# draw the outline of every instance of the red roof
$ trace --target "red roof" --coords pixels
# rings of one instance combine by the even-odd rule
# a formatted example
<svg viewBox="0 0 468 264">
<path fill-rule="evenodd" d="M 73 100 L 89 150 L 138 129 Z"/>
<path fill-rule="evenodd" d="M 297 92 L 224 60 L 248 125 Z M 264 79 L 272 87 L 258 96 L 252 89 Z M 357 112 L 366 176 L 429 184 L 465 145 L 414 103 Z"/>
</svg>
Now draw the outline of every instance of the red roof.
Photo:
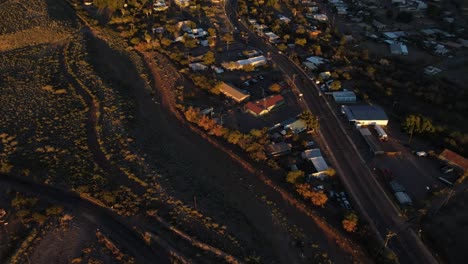
<svg viewBox="0 0 468 264">
<path fill-rule="evenodd" d="M 268 111 L 279 103 L 280 103 L 284 100 L 283 96 L 279 95 L 275 95 L 253 102 L 248 102 L 245 107 L 249 110 L 257 115 L 259 115 L 264 111 Z"/>
<path fill-rule="evenodd" d="M 458 166 L 464 169 L 464 170 L 468 170 L 468 161 L 467 159 L 452 151 L 447 149 L 445 149 L 439 156 L 440 158 L 445 160 Z"/>
</svg>

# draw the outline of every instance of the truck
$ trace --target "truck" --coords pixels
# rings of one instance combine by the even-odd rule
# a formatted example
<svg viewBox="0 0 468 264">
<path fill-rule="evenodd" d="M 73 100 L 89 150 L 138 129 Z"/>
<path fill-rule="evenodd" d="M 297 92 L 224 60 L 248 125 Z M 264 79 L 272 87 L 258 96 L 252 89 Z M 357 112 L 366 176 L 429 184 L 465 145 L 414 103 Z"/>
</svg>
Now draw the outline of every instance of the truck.
<svg viewBox="0 0 468 264">
<path fill-rule="evenodd" d="M 386 133 L 380 125 L 376 124 L 375 126 L 375 130 L 377 131 L 379 139 L 383 141 L 387 141 L 388 139 L 388 135 Z"/>
</svg>

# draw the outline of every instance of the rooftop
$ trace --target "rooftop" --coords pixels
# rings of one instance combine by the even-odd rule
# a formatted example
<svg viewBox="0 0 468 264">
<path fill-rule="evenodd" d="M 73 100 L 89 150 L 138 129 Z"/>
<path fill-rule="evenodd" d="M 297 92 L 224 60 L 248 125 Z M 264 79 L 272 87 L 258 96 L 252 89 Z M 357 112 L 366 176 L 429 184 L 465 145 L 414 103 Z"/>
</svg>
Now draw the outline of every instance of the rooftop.
<svg viewBox="0 0 468 264">
<path fill-rule="evenodd" d="M 388 120 L 388 117 L 382 108 L 378 106 L 372 105 L 355 105 L 351 106 L 342 106 L 343 111 L 347 115 L 349 120 L 351 121 L 356 120 L 356 121 L 363 120 Z"/>
<path fill-rule="evenodd" d="M 232 85 L 222 82 L 219 86 L 219 88 L 220 92 L 227 96 L 232 98 L 238 102 L 244 101 L 245 100 L 250 97 L 250 95 L 245 93 L 244 93 Z"/>
<path fill-rule="evenodd" d="M 280 95 L 273 95 L 254 102 L 248 102 L 245 107 L 250 111 L 256 114 L 256 115 L 260 115 L 263 113 L 262 112 L 271 110 L 274 107 L 281 102 L 284 101 L 284 97 Z"/>
<path fill-rule="evenodd" d="M 446 149 L 439 155 L 439 159 L 440 158 L 449 162 L 465 170 L 468 170 L 468 159 L 467 159 L 460 155 L 450 150 Z"/>
</svg>

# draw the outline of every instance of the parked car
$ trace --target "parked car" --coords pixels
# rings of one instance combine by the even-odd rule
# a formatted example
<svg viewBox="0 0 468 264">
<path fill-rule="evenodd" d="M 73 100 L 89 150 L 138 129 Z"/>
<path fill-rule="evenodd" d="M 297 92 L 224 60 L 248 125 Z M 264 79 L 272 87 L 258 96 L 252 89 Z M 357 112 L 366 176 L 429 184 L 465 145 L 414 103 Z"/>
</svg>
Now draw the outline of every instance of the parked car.
<svg viewBox="0 0 468 264">
<path fill-rule="evenodd" d="M 428 153 L 424 151 L 418 151 L 414 153 L 419 157 L 424 157 L 428 156 Z"/>
</svg>

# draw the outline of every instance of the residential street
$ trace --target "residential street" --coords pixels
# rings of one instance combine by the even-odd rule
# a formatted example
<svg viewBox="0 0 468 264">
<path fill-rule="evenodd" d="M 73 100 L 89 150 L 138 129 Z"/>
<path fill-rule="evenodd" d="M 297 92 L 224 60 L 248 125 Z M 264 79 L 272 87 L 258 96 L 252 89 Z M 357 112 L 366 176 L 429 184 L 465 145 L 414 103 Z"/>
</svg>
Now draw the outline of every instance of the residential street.
<svg viewBox="0 0 468 264">
<path fill-rule="evenodd" d="M 411 229 L 409 224 L 386 194 L 375 178 L 376 177 L 367 166 L 354 144 L 344 130 L 343 126 L 333 112 L 325 99 L 318 95 L 319 90 L 315 84 L 303 70 L 289 60 L 285 55 L 279 54 L 276 48 L 266 43 L 238 19 L 235 0 L 226 5 L 226 12 L 234 26 L 241 31 L 248 32 L 249 36 L 249 45 L 259 48 L 266 54 L 270 54 L 271 62 L 288 76 L 296 75 L 295 82 L 298 89 L 297 93 L 302 93 L 304 100 L 302 100 L 304 109 L 308 109 L 320 118 L 321 131 L 320 135 L 324 144 L 324 148 L 330 152 L 331 158 L 342 181 L 359 210 L 374 231 L 378 233 L 383 242 L 389 230 L 397 234 L 389 242 L 389 246 L 398 256 L 400 263 L 438 263 L 431 254 L 415 232 Z"/>
</svg>

